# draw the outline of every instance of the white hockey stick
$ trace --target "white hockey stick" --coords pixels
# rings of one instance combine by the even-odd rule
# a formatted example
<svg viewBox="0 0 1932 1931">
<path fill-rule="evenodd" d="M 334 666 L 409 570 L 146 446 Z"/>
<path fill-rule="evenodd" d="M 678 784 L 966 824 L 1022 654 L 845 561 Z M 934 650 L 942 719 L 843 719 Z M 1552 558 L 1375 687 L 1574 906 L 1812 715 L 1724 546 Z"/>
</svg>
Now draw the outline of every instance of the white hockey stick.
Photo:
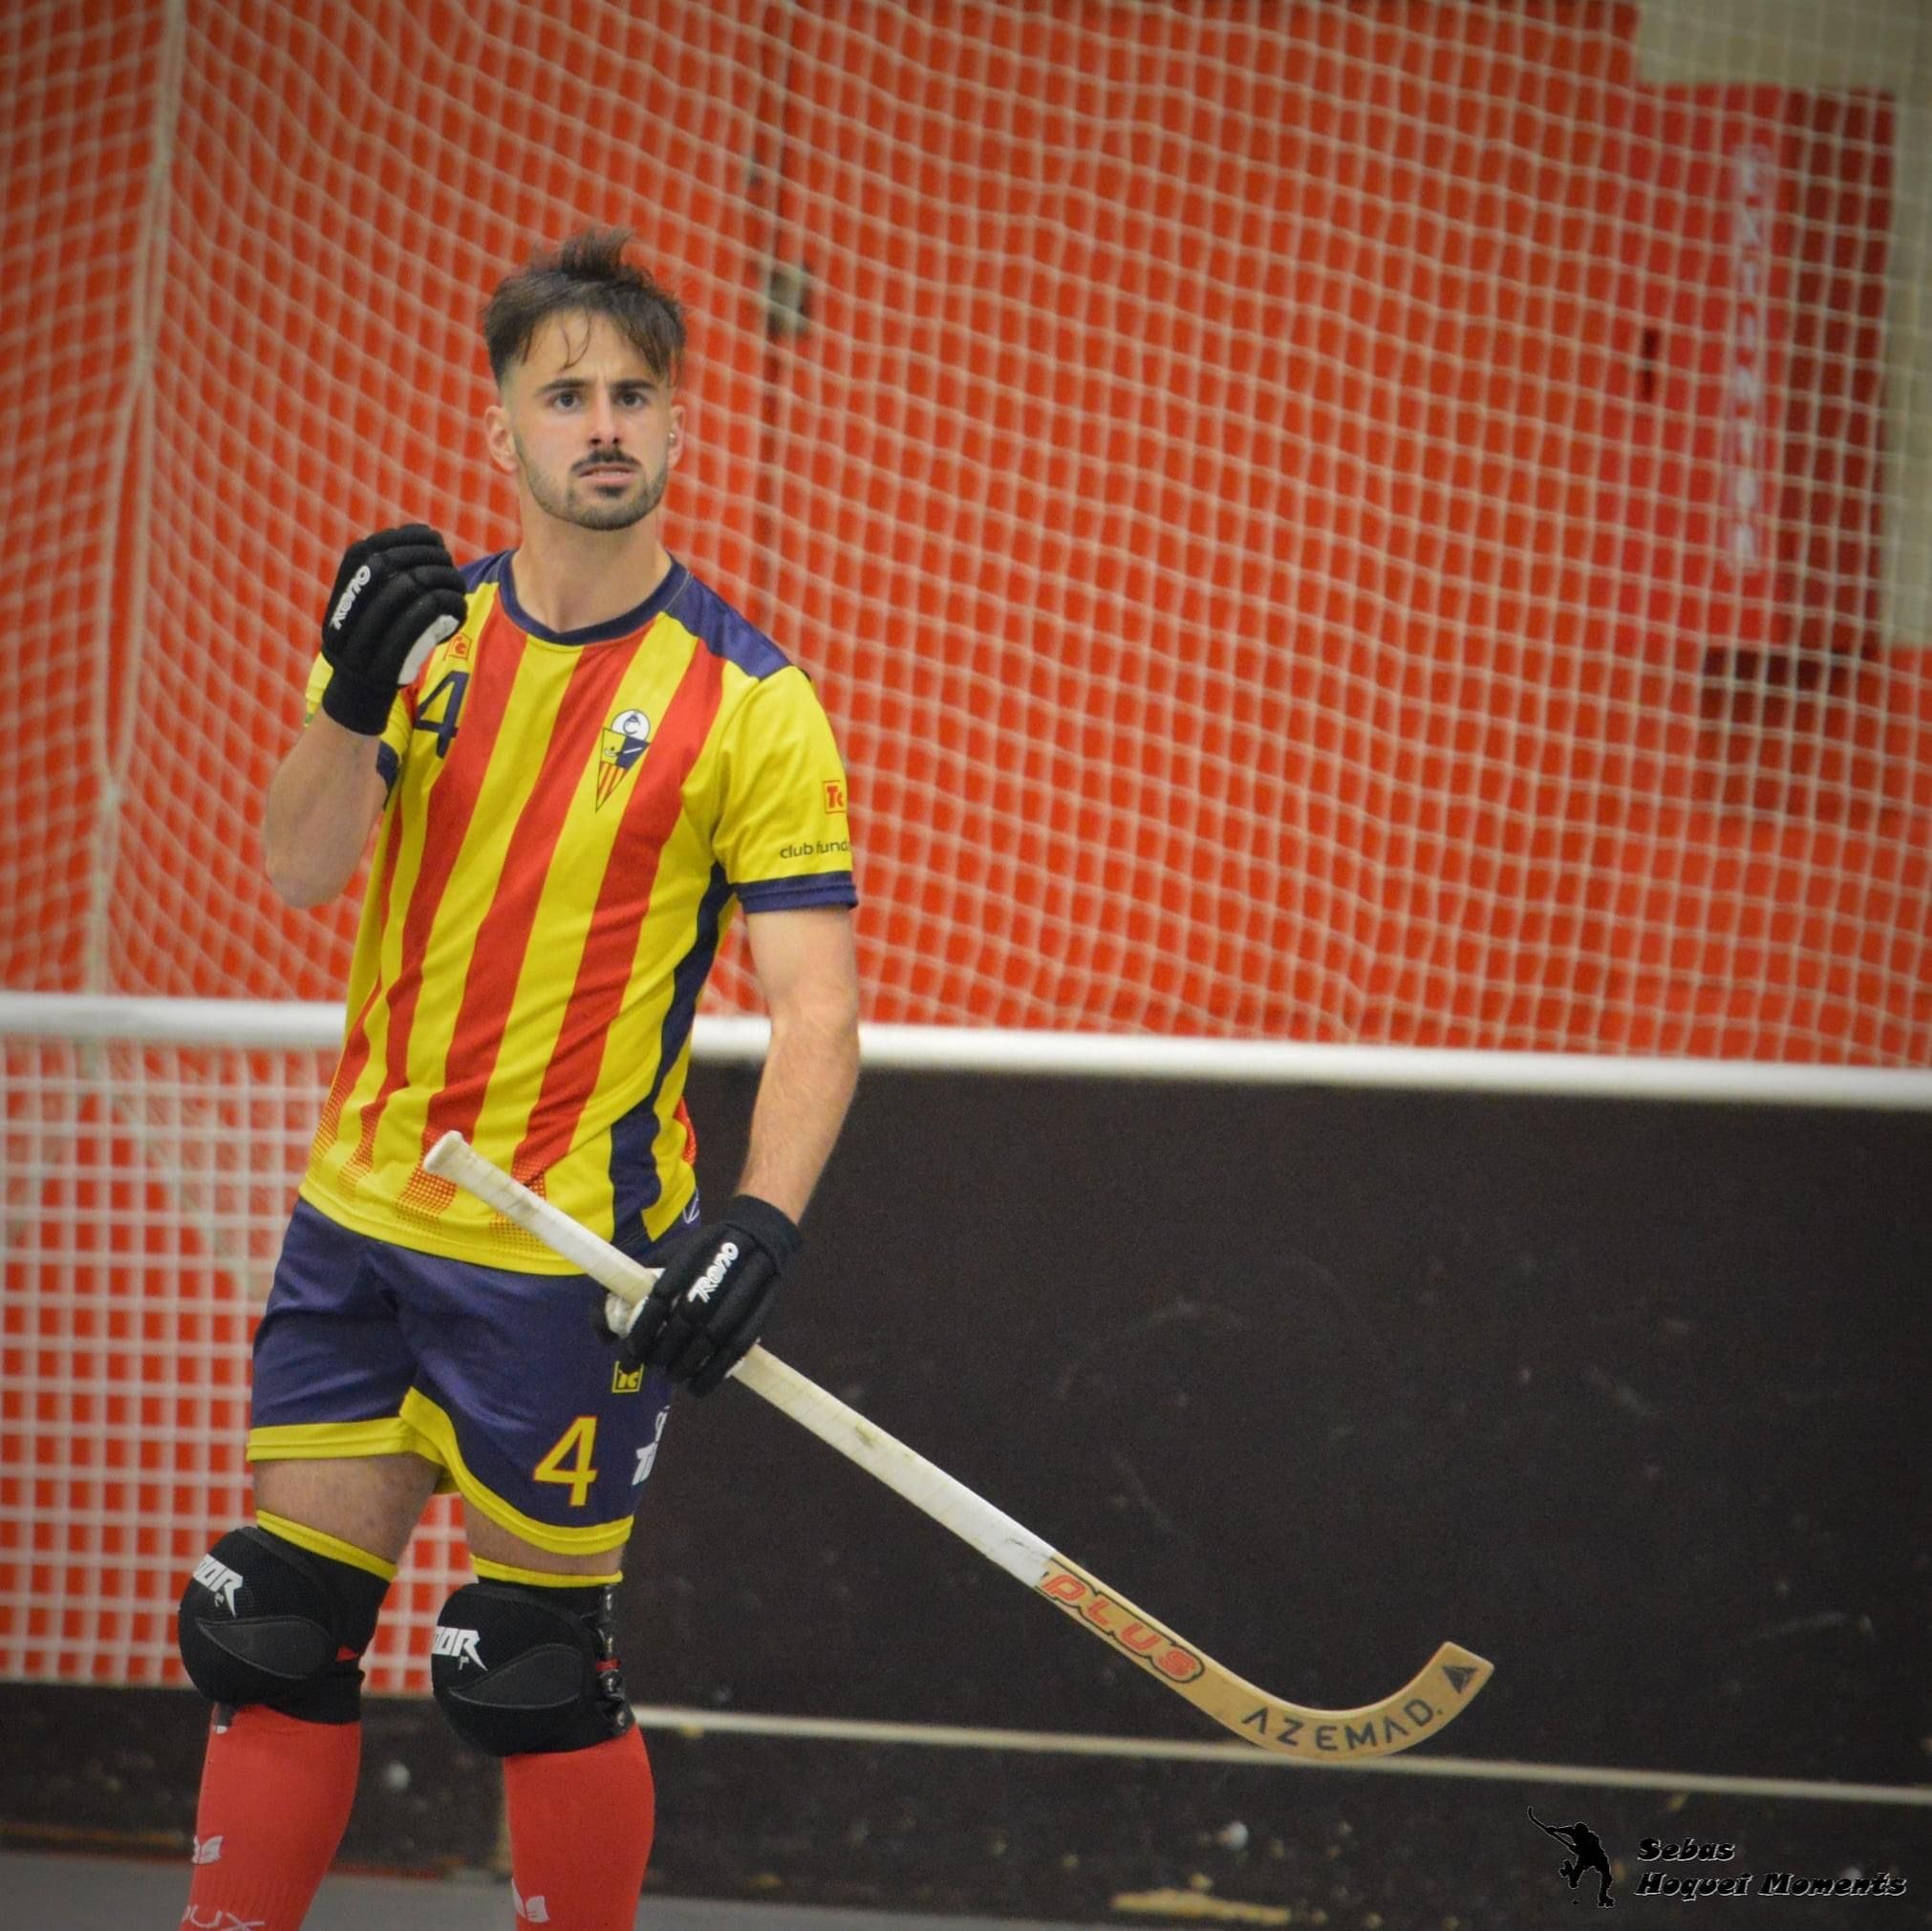
<svg viewBox="0 0 1932 1931">
<path fill-rule="evenodd" d="M 1222 1667 L 978 1495 L 763 1349 L 754 1345 L 732 1376 L 1097 1635 L 1217 1723 L 1255 1745 L 1315 1763 L 1343 1763 L 1392 1754 L 1438 1732 L 1464 1709 L 1492 1673 L 1489 1661 L 1446 1641 L 1414 1679 L 1379 1702 L 1346 1709 L 1307 1707 L 1272 1696 Z M 646 1297 L 657 1277 L 480 1156 L 458 1132 L 441 1137 L 423 1162 L 427 1169 L 464 1188 L 509 1220 L 541 1239 L 611 1292 L 633 1303 Z"/>
</svg>

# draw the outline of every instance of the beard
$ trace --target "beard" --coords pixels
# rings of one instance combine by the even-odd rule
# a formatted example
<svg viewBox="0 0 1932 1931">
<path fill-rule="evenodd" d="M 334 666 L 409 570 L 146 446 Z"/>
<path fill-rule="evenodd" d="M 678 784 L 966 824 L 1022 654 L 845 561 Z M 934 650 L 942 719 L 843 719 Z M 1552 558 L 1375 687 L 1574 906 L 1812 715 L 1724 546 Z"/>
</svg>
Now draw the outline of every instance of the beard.
<svg viewBox="0 0 1932 1931">
<path fill-rule="evenodd" d="M 574 471 L 559 480 L 531 463 L 519 441 L 516 448 L 526 483 L 536 504 L 547 514 L 562 522 L 591 530 L 616 530 L 631 527 L 655 512 L 663 500 L 668 484 L 668 457 L 654 477 L 634 463 L 635 474 L 622 495 L 603 496 L 599 486 L 581 479 Z"/>
</svg>

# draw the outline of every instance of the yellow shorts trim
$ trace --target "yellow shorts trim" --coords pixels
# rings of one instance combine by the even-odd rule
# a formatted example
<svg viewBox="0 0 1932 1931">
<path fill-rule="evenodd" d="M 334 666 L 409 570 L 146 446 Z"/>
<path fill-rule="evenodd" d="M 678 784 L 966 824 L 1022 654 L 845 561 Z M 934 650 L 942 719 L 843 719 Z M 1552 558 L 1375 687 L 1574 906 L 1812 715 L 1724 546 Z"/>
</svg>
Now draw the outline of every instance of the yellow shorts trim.
<svg viewBox="0 0 1932 1931">
<path fill-rule="evenodd" d="M 393 1581 L 397 1572 L 397 1565 L 331 1534 L 272 1513 L 257 1509 L 254 1515 L 258 1524 L 279 1537 L 317 1555 L 355 1567 L 388 1581 Z"/>
<path fill-rule="evenodd" d="M 252 1427 L 247 1435 L 247 1459 L 251 1461 L 348 1458 L 412 1452 L 438 1464 L 441 1459 L 418 1429 L 398 1416 L 342 1423 L 295 1424 Z"/>
<path fill-rule="evenodd" d="M 607 1574 L 564 1574 L 532 1570 L 485 1560 L 472 1555 L 470 1558 L 472 1569 L 481 1578 L 537 1587 L 556 1587 L 614 1586 L 622 1581 L 621 1572 Z"/>
<path fill-rule="evenodd" d="M 405 1395 L 399 1420 L 428 1446 L 417 1449 L 441 1464 L 465 1502 L 509 1532 L 539 1548 L 556 1554 L 577 1555 L 599 1554 L 622 1548 L 630 1536 L 633 1519 L 628 1514 L 620 1520 L 576 1528 L 556 1527 L 528 1516 L 479 1481 L 462 1461 L 452 1422 L 442 1409 L 415 1388 Z"/>
</svg>

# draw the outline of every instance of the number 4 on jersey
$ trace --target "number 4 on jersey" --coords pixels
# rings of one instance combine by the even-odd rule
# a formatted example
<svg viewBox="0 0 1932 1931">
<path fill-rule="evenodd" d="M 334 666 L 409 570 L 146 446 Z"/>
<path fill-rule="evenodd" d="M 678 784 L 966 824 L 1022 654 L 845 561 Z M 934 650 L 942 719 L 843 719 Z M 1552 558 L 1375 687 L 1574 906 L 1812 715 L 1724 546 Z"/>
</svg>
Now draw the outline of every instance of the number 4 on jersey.
<svg viewBox="0 0 1932 1931">
<path fill-rule="evenodd" d="M 470 675 L 468 671 L 453 670 L 446 673 L 423 698 L 417 709 L 414 730 L 435 732 L 437 739 L 436 750 L 439 759 L 445 757 L 458 727 L 463 699 Z"/>
</svg>

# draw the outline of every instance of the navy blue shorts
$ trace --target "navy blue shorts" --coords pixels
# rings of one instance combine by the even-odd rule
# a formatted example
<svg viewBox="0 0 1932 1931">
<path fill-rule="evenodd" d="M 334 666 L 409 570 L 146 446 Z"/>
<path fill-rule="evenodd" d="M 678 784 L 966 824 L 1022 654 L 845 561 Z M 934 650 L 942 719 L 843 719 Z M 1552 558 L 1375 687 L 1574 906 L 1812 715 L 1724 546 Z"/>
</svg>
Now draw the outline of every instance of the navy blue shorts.
<svg viewBox="0 0 1932 1931">
<path fill-rule="evenodd" d="M 440 1466 L 440 1490 L 457 1490 L 473 1509 L 541 1549 L 575 1556 L 618 1550 L 628 1537 L 639 1487 L 651 1471 L 666 1420 L 672 1384 L 660 1371 L 631 1370 L 590 1325 L 605 1291 L 587 1277 L 496 1270 L 406 1248 L 351 1232 L 303 1201 L 294 1209 L 254 1348 L 249 1461 L 417 1453 Z M 684 1218 L 697 1223 L 696 1199 Z M 651 1265 L 655 1249 L 635 1256 Z"/>
</svg>

